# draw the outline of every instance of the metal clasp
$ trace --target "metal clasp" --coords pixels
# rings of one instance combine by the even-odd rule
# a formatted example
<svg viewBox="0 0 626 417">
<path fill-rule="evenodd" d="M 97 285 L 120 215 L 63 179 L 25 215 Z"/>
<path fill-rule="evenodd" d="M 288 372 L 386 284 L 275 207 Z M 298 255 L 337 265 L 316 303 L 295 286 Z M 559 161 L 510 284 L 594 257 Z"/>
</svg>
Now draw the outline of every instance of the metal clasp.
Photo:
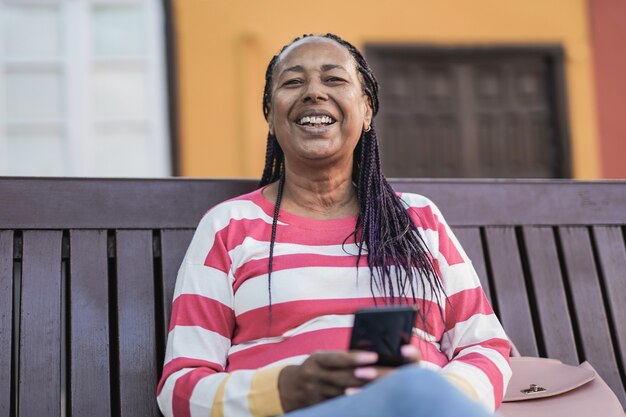
<svg viewBox="0 0 626 417">
<path fill-rule="evenodd" d="M 546 391 L 546 389 L 536 384 L 531 384 L 530 383 L 529 388 L 520 390 L 522 393 L 527 394 L 532 394 L 544 391 Z"/>
</svg>

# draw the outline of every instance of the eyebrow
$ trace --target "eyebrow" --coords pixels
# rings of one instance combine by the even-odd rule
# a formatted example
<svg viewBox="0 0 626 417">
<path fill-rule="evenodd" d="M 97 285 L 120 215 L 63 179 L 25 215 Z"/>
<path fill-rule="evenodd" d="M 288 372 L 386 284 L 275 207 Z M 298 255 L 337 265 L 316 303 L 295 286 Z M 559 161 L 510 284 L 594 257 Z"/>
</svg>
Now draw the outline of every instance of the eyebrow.
<svg viewBox="0 0 626 417">
<path fill-rule="evenodd" d="M 321 66 L 322 73 L 323 72 L 327 72 L 334 69 L 341 69 L 345 70 L 344 66 L 333 64 L 325 64 Z M 290 67 L 283 70 L 283 73 L 288 72 L 297 72 L 301 73 L 304 72 L 304 68 L 300 65 L 297 65 Z"/>
<path fill-rule="evenodd" d="M 335 69 L 340 69 L 345 70 L 344 66 L 331 64 L 326 64 L 321 66 L 321 68 L 323 72 L 326 72 Z"/>
</svg>

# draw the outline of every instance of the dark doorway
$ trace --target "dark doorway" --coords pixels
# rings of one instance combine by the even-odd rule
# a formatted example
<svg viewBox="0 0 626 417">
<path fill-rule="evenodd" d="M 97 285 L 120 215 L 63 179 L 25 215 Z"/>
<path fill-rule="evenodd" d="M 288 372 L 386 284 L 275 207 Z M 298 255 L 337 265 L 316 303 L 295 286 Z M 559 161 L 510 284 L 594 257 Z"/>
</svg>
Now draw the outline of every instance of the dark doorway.
<svg viewBox="0 0 626 417">
<path fill-rule="evenodd" d="M 376 119 L 386 175 L 390 177 L 470 177 L 557 178 L 571 176 L 562 47 L 442 47 L 371 45 L 366 47 L 367 57 L 380 83 L 381 111 Z"/>
</svg>

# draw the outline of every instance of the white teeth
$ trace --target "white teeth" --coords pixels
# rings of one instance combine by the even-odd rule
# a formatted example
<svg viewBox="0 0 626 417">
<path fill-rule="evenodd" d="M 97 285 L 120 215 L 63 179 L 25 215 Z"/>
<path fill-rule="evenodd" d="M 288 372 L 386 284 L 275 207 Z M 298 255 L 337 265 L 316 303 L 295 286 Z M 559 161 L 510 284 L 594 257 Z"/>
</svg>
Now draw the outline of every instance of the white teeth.
<svg viewBox="0 0 626 417">
<path fill-rule="evenodd" d="M 306 117 L 302 117 L 299 121 L 299 124 L 329 124 L 333 123 L 333 119 L 331 117 L 327 116 L 304 116 Z"/>
</svg>

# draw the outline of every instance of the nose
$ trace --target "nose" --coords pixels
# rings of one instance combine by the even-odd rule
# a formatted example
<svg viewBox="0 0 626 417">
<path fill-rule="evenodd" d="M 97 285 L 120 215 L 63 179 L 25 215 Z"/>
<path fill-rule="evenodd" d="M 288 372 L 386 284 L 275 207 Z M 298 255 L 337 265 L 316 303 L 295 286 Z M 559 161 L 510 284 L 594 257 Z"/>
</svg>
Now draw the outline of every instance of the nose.
<svg viewBox="0 0 626 417">
<path fill-rule="evenodd" d="M 315 102 L 321 100 L 327 100 L 328 98 L 327 92 L 325 91 L 325 87 L 321 81 L 313 79 L 308 82 L 302 98 L 304 102 L 311 102 L 309 101 Z"/>
</svg>

